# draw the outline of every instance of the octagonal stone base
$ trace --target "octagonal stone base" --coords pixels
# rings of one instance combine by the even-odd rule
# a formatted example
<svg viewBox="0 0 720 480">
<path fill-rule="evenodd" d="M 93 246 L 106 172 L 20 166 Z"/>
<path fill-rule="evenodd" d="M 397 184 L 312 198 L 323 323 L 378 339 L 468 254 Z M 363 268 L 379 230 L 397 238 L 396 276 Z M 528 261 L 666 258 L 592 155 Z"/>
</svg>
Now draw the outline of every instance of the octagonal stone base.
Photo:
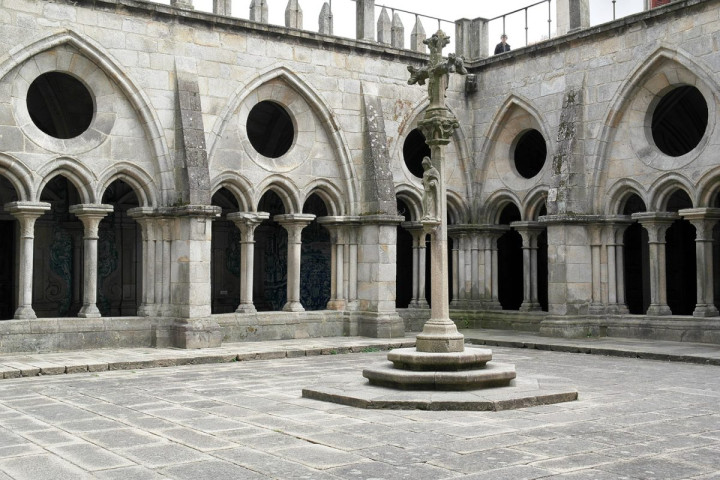
<svg viewBox="0 0 720 480">
<path fill-rule="evenodd" d="M 412 348 L 403 348 L 393 350 L 388 353 L 387 358 L 394 364 L 395 368 L 411 370 L 426 370 L 430 369 L 434 370 L 447 371 L 463 370 L 475 368 L 483 368 L 487 362 L 492 361 L 492 351 L 488 349 L 472 347 L 466 347 L 464 351 L 457 352 L 443 353 L 422 352 Z"/>
<path fill-rule="evenodd" d="M 508 364 L 493 363 L 487 365 L 483 368 L 457 371 L 424 371 L 397 369 L 388 364 L 363 370 L 363 376 L 369 380 L 371 384 L 403 389 L 456 390 L 467 390 L 508 386 L 516 376 L 514 365 Z"/>
</svg>

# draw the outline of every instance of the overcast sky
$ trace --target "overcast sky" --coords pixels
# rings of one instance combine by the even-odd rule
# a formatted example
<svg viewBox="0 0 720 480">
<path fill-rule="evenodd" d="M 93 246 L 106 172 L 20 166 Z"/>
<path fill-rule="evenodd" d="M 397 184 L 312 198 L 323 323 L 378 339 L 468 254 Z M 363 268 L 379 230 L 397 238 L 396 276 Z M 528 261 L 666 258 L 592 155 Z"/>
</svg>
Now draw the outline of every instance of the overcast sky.
<svg viewBox="0 0 720 480">
<path fill-rule="evenodd" d="M 460 18 L 493 18 L 536 3 L 540 0 L 376 0 L 376 17 L 380 12 L 380 5 L 409 11 L 450 21 L 454 21 Z M 546 2 L 528 9 L 528 43 L 540 41 L 548 36 L 548 9 L 551 14 L 550 30 L 554 36 L 555 22 L 555 0 L 549 8 Z M 351 0 L 332 0 L 332 7 L 334 18 L 334 31 L 336 35 L 355 38 L 355 2 Z M 509 43 L 515 48 L 525 46 L 525 11 L 506 17 L 505 30 L 509 36 Z M 304 16 L 304 26 L 306 30 L 317 31 L 319 11 L 326 0 L 299 0 Z M 590 0 L 591 22 L 594 25 L 613 20 L 613 0 Z M 269 22 L 273 24 L 284 25 L 284 12 L 289 0 L 266 0 L 269 8 Z M 617 0 L 615 4 L 616 16 L 620 17 L 641 11 L 645 0 Z M 250 0 L 233 0 L 233 16 L 248 19 Z M 490 43 L 494 46 L 503 30 L 502 20 L 498 19 L 490 23 Z M 409 36 L 415 21 L 414 15 L 398 12 L 404 24 L 406 37 L 406 47 L 409 47 Z M 212 11 L 212 0 L 193 0 L 196 10 Z M 422 17 L 425 32 L 429 35 L 437 30 L 437 21 Z M 450 35 L 454 35 L 454 26 L 447 23 L 441 23 L 441 28 Z M 169 0 L 159 0 L 160 3 L 169 3 Z"/>
</svg>

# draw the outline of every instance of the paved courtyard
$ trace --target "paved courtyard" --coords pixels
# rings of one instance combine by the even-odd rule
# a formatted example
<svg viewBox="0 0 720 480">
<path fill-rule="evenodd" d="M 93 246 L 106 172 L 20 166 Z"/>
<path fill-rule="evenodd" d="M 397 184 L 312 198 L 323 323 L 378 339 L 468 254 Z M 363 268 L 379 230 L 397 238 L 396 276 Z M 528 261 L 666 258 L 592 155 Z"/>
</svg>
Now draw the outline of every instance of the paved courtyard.
<svg viewBox="0 0 720 480">
<path fill-rule="evenodd" d="M 357 376 L 366 364 L 384 361 L 384 352 L 334 355 L 161 368 L 8 379 L 0 381 L 0 479 L 213 479 L 438 479 L 447 478 L 508 479 L 536 478 L 599 479 L 628 478 L 720 478 L 720 389 L 720 367 L 523 349 L 494 348 L 494 360 L 515 363 L 519 375 L 547 376 L 547 381 L 572 385 L 581 392 L 578 402 L 503 412 L 444 412 L 364 410 L 300 398 L 302 388 L 338 375 Z"/>
</svg>

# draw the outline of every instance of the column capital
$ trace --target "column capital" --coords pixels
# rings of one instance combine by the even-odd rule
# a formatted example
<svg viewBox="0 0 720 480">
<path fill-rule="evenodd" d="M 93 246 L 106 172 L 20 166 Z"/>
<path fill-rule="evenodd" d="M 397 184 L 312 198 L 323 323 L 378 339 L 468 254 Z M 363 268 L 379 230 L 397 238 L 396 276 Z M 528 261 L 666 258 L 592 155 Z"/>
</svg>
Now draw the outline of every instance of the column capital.
<svg viewBox="0 0 720 480">
<path fill-rule="evenodd" d="M 540 234 L 546 230 L 546 226 L 538 222 L 524 221 L 518 221 L 514 222 L 511 222 L 510 226 L 522 236 L 523 248 L 537 248 L 537 240 Z"/>
<path fill-rule="evenodd" d="M 51 204 L 47 202 L 16 201 L 4 204 L 4 210 L 17 218 L 23 215 L 33 215 L 40 216 L 51 209 Z"/>
<path fill-rule="evenodd" d="M 288 233 L 288 243 L 301 243 L 301 231 L 317 217 L 313 214 L 283 214 L 281 215 L 274 215 L 273 220 L 280 224 Z"/>
<path fill-rule="evenodd" d="M 608 238 L 608 245 L 616 245 L 623 244 L 623 236 L 626 229 L 636 221 L 629 215 L 612 215 L 604 217 L 604 223 L 606 227 L 606 234 Z"/>
<path fill-rule="evenodd" d="M 245 243 L 254 241 L 254 230 L 261 224 L 263 220 L 269 219 L 270 215 L 266 212 L 234 212 L 227 214 L 227 219 L 233 222 L 237 226 L 241 233 L 242 237 L 242 242 Z"/>
<path fill-rule="evenodd" d="M 112 205 L 102 204 L 77 204 L 69 207 L 69 212 L 73 214 L 81 220 L 85 228 L 84 237 L 86 239 L 97 239 L 99 223 L 106 215 L 113 212 L 114 209 Z"/>
<path fill-rule="evenodd" d="M 690 222 L 696 228 L 696 241 L 713 241 L 713 230 L 715 225 L 720 219 L 720 208 L 694 208 L 692 209 L 683 209 L 678 211 L 679 215 Z"/>
<path fill-rule="evenodd" d="M 649 243 L 665 243 L 665 239 L 664 235 L 673 222 L 681 218 L 677 213 L 671 212 L 643 212 L 632 214 L 631 218 L 638 221 L 646 230 L 648 233 Z"/>
</svg>

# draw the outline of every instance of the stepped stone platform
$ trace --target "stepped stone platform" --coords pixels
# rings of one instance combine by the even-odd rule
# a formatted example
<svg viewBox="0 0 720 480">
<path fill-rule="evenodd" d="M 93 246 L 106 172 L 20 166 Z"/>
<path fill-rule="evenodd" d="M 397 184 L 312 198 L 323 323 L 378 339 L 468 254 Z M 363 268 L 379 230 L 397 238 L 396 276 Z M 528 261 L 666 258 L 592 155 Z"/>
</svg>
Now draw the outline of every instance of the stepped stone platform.
<svg viewBox="0 0 720 480">
<path fill-rule="evenodd" d="M 332 380 L 328 379 L 321 385 L 303 389 L 303 397 L 367 409 L 464 410 L 495 411 L 572 401 L 578 399 L 578 392 L 574 388 L 552 385 L 545 380 L 543 385 L 537 378 L 517 380 L 514 364 L 492 363 L 492 351 L 488 349 L 466 346 L 462 352 L 438 353 L 420 352 L 413 348 L 402 348 L 389 352 L 386 363 L 364 369 L 362 374 L 368 381 L 363 380 L 358 376 L 350 375 Z"/>
</svg>

